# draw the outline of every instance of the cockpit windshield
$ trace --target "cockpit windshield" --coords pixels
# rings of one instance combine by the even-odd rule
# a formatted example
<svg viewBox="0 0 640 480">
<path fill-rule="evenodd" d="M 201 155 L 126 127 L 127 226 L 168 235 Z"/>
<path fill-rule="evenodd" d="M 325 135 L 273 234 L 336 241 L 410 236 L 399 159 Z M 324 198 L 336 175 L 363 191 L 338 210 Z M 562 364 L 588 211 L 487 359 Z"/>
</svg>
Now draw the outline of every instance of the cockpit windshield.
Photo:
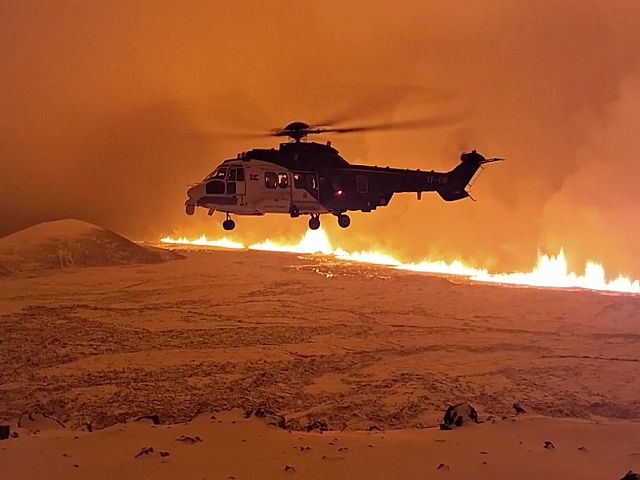
<svg viewBox="0 0 640 480">
<path fill-rule="evenodd" d="M 222 168 L 218 168 L 209 174 L 205 179 L 205 181 L 207 180 L 216 179 L 221 180 L 225 180 L 227 173 L 227 168 L 225 167 L 220 167 Z"/>
</svg>

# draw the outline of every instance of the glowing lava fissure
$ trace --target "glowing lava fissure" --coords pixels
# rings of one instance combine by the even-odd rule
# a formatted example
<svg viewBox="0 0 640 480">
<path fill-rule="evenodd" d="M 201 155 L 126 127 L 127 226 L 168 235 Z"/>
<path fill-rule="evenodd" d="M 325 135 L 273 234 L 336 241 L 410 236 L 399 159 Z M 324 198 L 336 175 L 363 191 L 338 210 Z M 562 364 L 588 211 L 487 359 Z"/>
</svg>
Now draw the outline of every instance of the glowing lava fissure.
<svg viewBox="0 0 640 480">
<path fill-rule="evenodd" d="M 268 240 L 248 246 L 225 238 L 210 240 L 203 235 L 196 239 L 164 237 L 160 242 L 168 244 L 190 245 L 234 249 L 242 249 L 302 254 L 320 254 L 332 256 L 340 260 L 392 267 L 401 270 L 443 275 L 462 276 L 474 281 L 480 282 L 549 288 L 575 288 L 609 292 L 640 294 L 640 280 L 620 275 L 612 280 L 607 280 L 603 267 L 599 263 L 587 261 L 584 274 L 580 275 L 569 271 L 563 249 L 555 257 L 539 253 L 537 263 L 530 272 L 502 273 L 491 273 L 486 270 L 468 266 L 460 261 L 448 263 L 444 261 L 425 261 L 418 263 L 404 263 L 387 254 L 373 251 L 349 252 L 342 249 L 333 247 L 327 235 L 322 229 L 308 230 L 302 239 L 296 244 L 279 243 Z"/>
</svg>

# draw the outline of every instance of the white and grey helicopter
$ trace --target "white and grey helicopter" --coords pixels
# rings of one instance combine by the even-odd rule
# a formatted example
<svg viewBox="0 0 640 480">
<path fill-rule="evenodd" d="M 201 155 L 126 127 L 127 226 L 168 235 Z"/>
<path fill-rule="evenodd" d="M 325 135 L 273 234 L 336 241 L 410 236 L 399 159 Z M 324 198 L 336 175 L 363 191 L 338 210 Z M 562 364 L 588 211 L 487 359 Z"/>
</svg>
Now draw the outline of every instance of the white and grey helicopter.
<svg viewBox="0 0 640 480">
<path fill-rule="evenodd" d="M 185 207 L 187 215 L 193 215 L 198 207 L 205 208 L 210 216 L 218 210 L 226 215 L 223 225 L 224 230 L 233 230 L 236 224 L 230 215 L 261 215 L 273 213 L 288 214 L 293 218 L 309 214 L 309 228 L 316 230 L 320 227 L 320 214 L 333 214 L 342 228 L 350 226 L 348 211 L 370 212 L 388 204 L 395 193 L 414 192 L 420 199 L 422 192 L 436 192 L 447 202 L 469 197 L 466 187 L 483 164 L 501 160 L 497 158 L 486 159 L 474 150 L 461 155 L 460 163 L 450 172 L 423 171 L 349 164 L 329 142 L 325 144 L 301 141 L 309 134 L 343 133 L 381 129 L 389 129 L 389 125 L 381 126 L 338 128 L 315 127 L 303 122 L 294 122 L 281 129 L 275 130 L 272 135 L 278 137 L 289 137 L 292 141 L 280 144 L 279 148 L 255 149 L 239 154 L 235 158 L 224 161 L 204 179 L 188 189 Z"/>
</svg>

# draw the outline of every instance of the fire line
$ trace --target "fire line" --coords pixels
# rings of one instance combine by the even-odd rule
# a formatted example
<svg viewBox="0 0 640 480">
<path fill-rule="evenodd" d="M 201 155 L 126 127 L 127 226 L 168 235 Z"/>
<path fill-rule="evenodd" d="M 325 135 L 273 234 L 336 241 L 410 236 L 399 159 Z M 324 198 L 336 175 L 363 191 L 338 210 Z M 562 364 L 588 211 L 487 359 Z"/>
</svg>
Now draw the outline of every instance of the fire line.
<svg viewBox="0 0 640 480">
<path fill-rule="evenodd" d="M 463 276 L 475 281 L 480 282 L 549 288 L 576 288 L 612 292 L 640 294 L 640 280 L 621 275 L 609 281 L 602 265 L 591 260 L 586 263 L 584 274 L 580 275 L 569 270 L 563 249 L 555 256 L 539 253 L 536 265 L 528 272 L 504 273 L 492 273 L 486 270 L 468 266 L 460 261 L 447 262 L 443 261 L 425 261 L 418 263 L 403 263 L 389 255 L 373 251 L 349 252 L 340 248 L 334 248 L 325 231 L 321 228 L 317 230 L 308 230 L 298 244 L 286 244 L 268 240 L 248 246 L 225 238 L 210 240 L 204 235 L 196 239 L 164 237 L 160 242 L 169 244 L 204 246 L 231 249 L 242 249 L 303 254 L 320 254 L 332 256 L 340 260 L 392 267 L 400 270 L 445 275 Z"/>
</svg>

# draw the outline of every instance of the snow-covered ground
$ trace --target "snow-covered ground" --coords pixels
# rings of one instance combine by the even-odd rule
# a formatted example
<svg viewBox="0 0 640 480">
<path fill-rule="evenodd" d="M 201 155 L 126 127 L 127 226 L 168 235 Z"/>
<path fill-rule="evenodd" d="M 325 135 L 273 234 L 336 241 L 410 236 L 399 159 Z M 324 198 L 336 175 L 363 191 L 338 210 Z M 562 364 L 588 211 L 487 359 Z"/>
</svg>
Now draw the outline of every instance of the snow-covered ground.
<svg viewBox="0 0 640 480">
<path fill-rule="evenodd" d="M 100 266 L 145 263 L 158 263 L 171 258 L 164 251 L 142 247 L 113 232 L 87 222 L 73 219 L 55 221 L 41 223 L 0 239 L 0 276 L 18 272 L 40 273 L 44 270 L 74 267 Z"/>
<path fill-rule="evenodd" d="M 433 429 L 412 429 L 373 431 L 290 432 L 265 425 L 263 421 L 232 412 L 227 414 L 203 415 L 186 424 L 152 426 L 135 422 L 121 424 L 94 433 L 66 430 L 42 431 L 34 436 L 23 429 L 19 438 L 0 443 L 0 460 L 4 477 L 14 479 L 198 479 L 364 479 L 378 480 L 401 479 L 505 480 L 590 479 L 619 480 L 631 468 L 638 468 L 640 424 L 631 422 L 589 422 L 521 416 L 517 420 L 468 426 L 450 432 Z M 545 448 L 545 442 L 551 442 L 554 448 Z"/>
<path fill-rule="evenodd" d="M 55 466 L 58 478 L 95 476 L 105 459 L 97 451 L 114 448 L 108 478 L 117 475 L 175 477 L 177 468 L 185 468 L 185 478 L 229 478 L 255 465 L 266 479 L 284 475 L 284 464 L 294 464 L 298 477 L 311 478 L 392 478 L 392 471 L 404 472 L 405 478 L 431 478 L 438 461 L 450 465 L 449 478 L 467 478 L 472 465 L 479 478 L 502 478 L 511 467 L 515 478 L 561 478 L 562 472 L 597 472 L 589 478 L 619 478 L 629 469 L 640 469 L 640 297 L 487 285 L 317 257 L 254 251 L 208 250 L 182 251 L 186 260 L 162 263 L 48 270 L 40 275 L 11 275 L 0 278 L 0 423 L 13 422 L 26 410 L 51 414 L 71 428 L 90 423 L 97 430 L 140 415 L 155 414 L 166 424 L 189 421 L 200 414 L 263 407 L 285 417 L 287 431 L 244 427 L 245 422 L 137 430 L 129 425 L 93 433 L 45 432 L 0 442 L 0 465 L 7 465 L 11 458 L 22 459 L 24 477 L 35 476 L 43 465 Z M 492 415 L 499 421 L 445 433 L 421 428 L 437 426 L 447 405 L 469 400 L 485 420 Z M 237 454 L 235 469 L 202 453 L 220 443 Z M 171 456 L 134 461 L 132 447 L 154 446 L 171 450 Z M 202 431 L 206 442 L 186 448 L 172 438 Z M 342 433 L 309 434 L 297 433 L 316 421 Z M 512 422 L 514 401 L 528 411 Z M 540 447 L 541 438 L 557 442 L 554 451 Z M 314 446 L 310 456 L 296 448 L 308 444 Z M 210 461 L 206 476 L 196 462 Z M 241 439 L 255 446 L 247 454 Z M 66 452 L 82 459 L 75 461 L 61 455 Z M 538 415 L 552 419 L 526 419 Z M 347 449 L 336 451 L 341 441 Z"/>
</svg>

